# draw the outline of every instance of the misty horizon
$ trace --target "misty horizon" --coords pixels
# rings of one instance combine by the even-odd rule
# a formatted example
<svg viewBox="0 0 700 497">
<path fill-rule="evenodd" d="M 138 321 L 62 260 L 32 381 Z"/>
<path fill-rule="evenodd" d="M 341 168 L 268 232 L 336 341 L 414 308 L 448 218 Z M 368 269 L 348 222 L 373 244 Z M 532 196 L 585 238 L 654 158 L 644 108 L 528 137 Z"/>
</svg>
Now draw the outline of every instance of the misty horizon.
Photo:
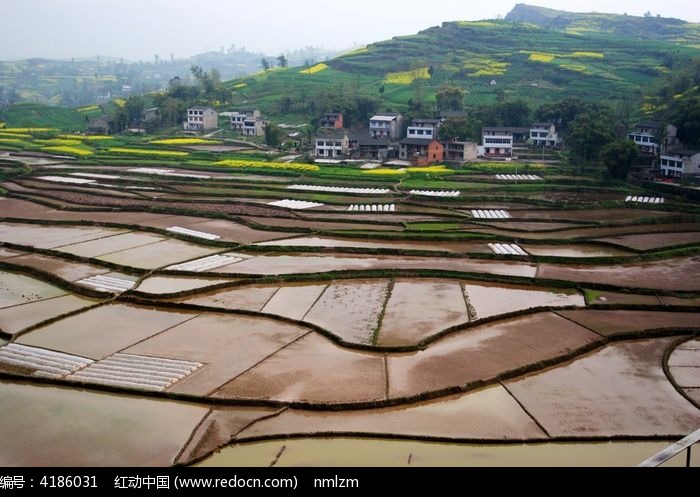
<svg viewBox="0 0 700 497">
<path fill-rule="evenodd" d="M 132 0 L 103 0 L 97 3 L 84 0 L 28 0 L 5 6 L 3 38 L 14 42 L 0 45 L 0 60 L 43 59 L 93 59 L 97 57 L 132 62 L 152 62 L 157 56 L 162 61 L 187 58 L 209 52 L 225 52 L 232 48 L 272 56 L 310 47 L 331 51 L 342 51 L 403 35 L 410 35 L 447 21 L 493 19 L 505 16 L 518 2 L 510 0 L 496 0 L 486 5 L 467 5 L 457 0 L 436 0 L 427 12 L 417 1 L 392 2 L 376 5 L 368 0 L 357 0 L 349 10 L 332 8 L 317 0 L 301 0 L 293 5 L 275 2 L 274 9 L 259 10 L 247 8 L 245 12 L 223 0 L 204 0 L 195 8 L 183 0 L 150 0 L 146 3 Z M 572 12 L 599 12 L 640 16 L 648 12 L 655 16 L 678 18 L 690 22 L 700 21 L 700 9 L 689 1 L 675 2 L 659 11 L 658 2 L 624 0 L 610 7 L 609 2 L 594 0 L 585 2 L 556 0 L 542 1 L 533 0 L 525 3 Z M 169 22 L 162 24 L 165 11 Z M 36 35 L 45 32 L 47 37 Z"/>
</svg>

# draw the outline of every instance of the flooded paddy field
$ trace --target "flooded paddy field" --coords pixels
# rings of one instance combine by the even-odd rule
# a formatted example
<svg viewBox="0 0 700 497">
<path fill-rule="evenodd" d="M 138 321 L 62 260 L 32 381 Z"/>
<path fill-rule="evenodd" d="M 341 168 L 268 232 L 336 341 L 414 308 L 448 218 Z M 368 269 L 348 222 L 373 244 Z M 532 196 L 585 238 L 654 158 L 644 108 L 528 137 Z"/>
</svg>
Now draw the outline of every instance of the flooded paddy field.
<svg viewBox="0 0 700 497">
<path fill-rule="evenodd" d="M 0 196 L 0 392 L 0 461 L 5 465 L 176 465 L 314 465 L 469 466 L 512 465 L 635 465 L 700 426 L 700 282 L 700 229 L 694 204 L 670 194 L 663 205 L 627 205 L 620 186 L 577 192 L 556 185 L 552 176 L 522 192 L 487 175 L 465 178 L 458 198 L 411 197 L 399 180 L 359 181 L 353 190 L 346 179 L 278 177 L 260 172 L 200 170 L 194 165 L 150 167 L 50 163 L 31 159 L 21 180 L 0 182 L 8 196 Z M 488 244 L 517 244 L 526 252 L 517 256 L 493 253 Z M 472 210 L 506 210 L 510 219 L 474 219 Z M 392 212 L 348 210 L 372 204 L 394 204 Z M 288 189 L 292 184 L 327 185 L 328 192 Z M 266 204 L 275 200 L 315 202 L 314 210 L 294 210 L 300 203 Z M 428 190 L 453 191 L 457 182 L 446 179 L 442 189 L 433 180 Z M 384 193 L 367 195 L 368 184 Z"/>
</svg>

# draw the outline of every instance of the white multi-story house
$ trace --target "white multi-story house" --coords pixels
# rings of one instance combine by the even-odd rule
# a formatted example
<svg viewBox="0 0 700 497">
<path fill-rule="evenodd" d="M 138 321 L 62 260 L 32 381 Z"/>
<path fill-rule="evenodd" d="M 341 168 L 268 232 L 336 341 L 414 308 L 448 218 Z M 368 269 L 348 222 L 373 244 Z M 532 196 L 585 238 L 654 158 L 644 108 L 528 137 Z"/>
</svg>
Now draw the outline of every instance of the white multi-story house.
<svg viewBox="0 0 700 497">
<path fill-rule="evenodd" d="M 398 139 L 401 132 L 401 123 L 402 119 L 400 114 L 392 113 L 383 113 L 373 116 L 370 120 L 369 130 L 371 138 L 383 138 Z"/>
<path fill-rule="evenodd" d="M 660 158 L 660 168 L 662 176 L 679 178 L 683 176 L 692 175 L 700 175 L 700 151 L 696 150 L 681 148 L 677 148 L 663 153 Z"/>
<path fill-rule="evenodd" d="M 437 131 L 441 123 L 439 119 L 413 119 L 410 126 L 407 129 L 406 138 L 413 139 L 425 139 L 432 140 L 437 138 Z"/>
<path fill-rule="evenodd" d="M 335 159 L 339 159 L 346 156 L 349 151 L 349 136 L 345 133 L 331 133 L 327 134 L 321 134 L 315 138 L 315 158 Z"/>
<path fill-rule="evenodd" d="M 247 136 L 258 136 L 263 135 L 267 122 L 262 119 L 260 111 L 256 109 L 257 110 L 246 110 L 239 112 L 234 112 L 230 114 L 230 120 L 231 130 Z"/>
<path fill-rule="evenodd" d="M 195 106 L 188 109 L 186 119 L 183 123 L 184 130 L 189 131 L 199 131 L 219 128 L 218 127 L 218 114 L 212 107 L 199 106 Z"/>
<path fill-rule="evenodd" d="M 486 127 L 482 129 L 482 142 L 484 150 L 484 156 L 489 157 L 511 157 L 512 155 L 514 138 L 513 133 L 511 128 L 495 127 Z"/>
<path fill-rule="evenodd" d="M 657 154 L 660 144 L 662 148 L 675 145 L 677 142 L 677 127 L 670 124 L 665 126 L 665 132 L 663 136 L 664 143 L 659 144 L 660 131 L 664 128 L 663 124 L 651 121 L 637 123 L 634 130 L 628 134 L 628 138 L 635 142 L 642 154 L 650 155 Z"/>
<path fill-rule="evenodd" d="M 533 145 L 545 147 L 556 147 L 560 141 L 554 123 L 536 122 L 531 126 L 529 138 Z"/>
</svg>

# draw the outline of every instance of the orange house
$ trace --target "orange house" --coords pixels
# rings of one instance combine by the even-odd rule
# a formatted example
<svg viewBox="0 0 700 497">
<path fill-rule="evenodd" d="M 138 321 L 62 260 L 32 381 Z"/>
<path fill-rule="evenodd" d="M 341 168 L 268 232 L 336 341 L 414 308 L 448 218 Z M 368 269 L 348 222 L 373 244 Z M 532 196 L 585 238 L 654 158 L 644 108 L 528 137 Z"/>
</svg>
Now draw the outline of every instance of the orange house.
<svg viewBox="0 0 700 497">
<path fill-rule="evenodd" d="M 444 146 L 436 140 L 404 139 L 400 145 L 400 158 L 406 160 L 410 160 L 411 164 L 415 166 L 426 166 L 428 165 L 442 163 L 444 159 Z"/>
</svg>

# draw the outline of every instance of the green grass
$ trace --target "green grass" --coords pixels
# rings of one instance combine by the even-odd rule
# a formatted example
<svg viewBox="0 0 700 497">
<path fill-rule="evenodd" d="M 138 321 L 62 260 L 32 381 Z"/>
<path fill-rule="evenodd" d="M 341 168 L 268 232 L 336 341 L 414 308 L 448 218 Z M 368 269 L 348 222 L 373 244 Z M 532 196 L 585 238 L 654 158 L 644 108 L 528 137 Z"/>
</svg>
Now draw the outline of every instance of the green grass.
<svg viewBox="0 0 700 497">
<path fill-rule="evenodd" d="M 25 103 L 20 104 L 15 104 L 0 112 L 0 121 L 4 121 L 8 127 L 45 127 L 58 128 L 65 131 L 85 130 L 85 116 L 74 109 L 63 107 L 54 107 L 41 104 Z"/>
<path fill-rule="evenodd" d="M 407 223 L 406 226 L 408 231 L 430 232 L 433 231 L 452 231 L 457 230 L 461 228 L 461 223 L 437 223 L 425 222 L 423 223 Z"/>
</svg>

